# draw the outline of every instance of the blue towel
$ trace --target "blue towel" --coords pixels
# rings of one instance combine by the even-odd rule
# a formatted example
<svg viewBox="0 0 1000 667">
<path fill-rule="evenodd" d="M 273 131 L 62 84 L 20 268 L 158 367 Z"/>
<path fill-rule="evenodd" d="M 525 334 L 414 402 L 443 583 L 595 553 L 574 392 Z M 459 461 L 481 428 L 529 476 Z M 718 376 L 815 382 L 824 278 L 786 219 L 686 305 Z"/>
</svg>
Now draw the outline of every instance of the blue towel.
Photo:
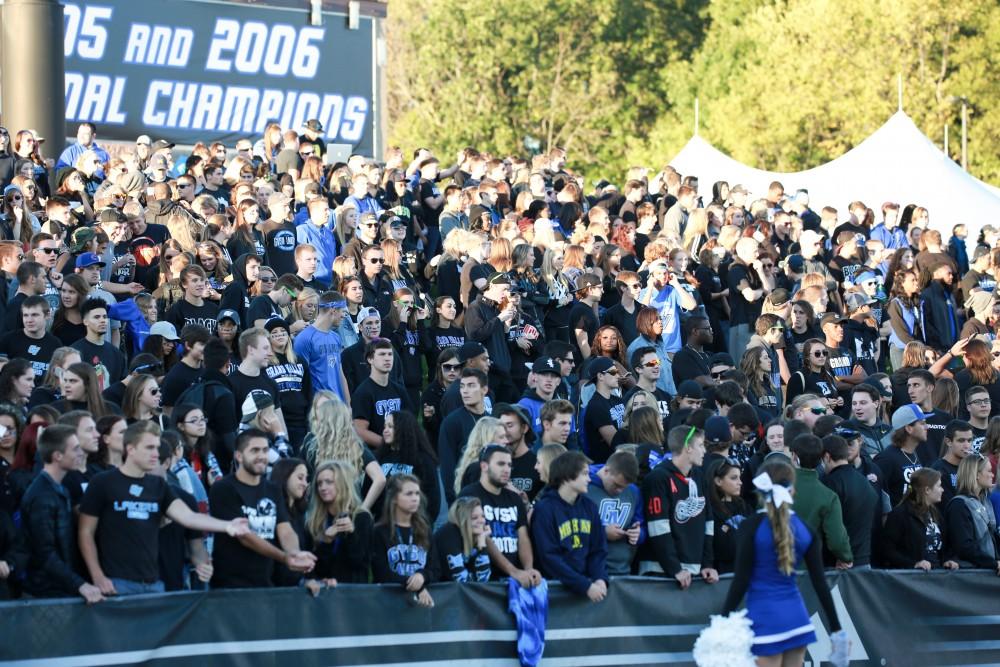
<svg viewBox="0 0 1000 667">
<path fill-rule="evenodd" d="M 508 582 L 509 602 L 509 611 L 515 615 L 517 630 L 517 644 L 519 660 L 522 667 L 533 667 L 540 662 L 544 648 L 544 637 L 548 607 L 547 582 L 543 579 L 539 585 L 532 588 L 523 588 L 515 578 L 511 577 Z"/>
</svg>

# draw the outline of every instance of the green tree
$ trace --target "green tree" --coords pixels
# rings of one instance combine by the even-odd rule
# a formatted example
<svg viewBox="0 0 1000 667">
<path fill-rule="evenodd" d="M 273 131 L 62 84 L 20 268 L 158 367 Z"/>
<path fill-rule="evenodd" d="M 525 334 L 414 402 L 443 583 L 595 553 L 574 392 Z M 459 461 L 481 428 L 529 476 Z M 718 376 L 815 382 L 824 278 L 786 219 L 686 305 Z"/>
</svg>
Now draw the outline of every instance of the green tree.
<svg viewBox="0 0 1000 667">
<path fill-rule="evenodd" d="M 812 167 L 841 155 L 882 125 L 897 108 L 896 78 L 901 72 L 904 83 L 904 109 L 924 132 L 939 142 L 945 122 L 956 122 L 958 112 L 950 96 L 965 96 L 974 101 L 977 113 L 970 146 L 977 146 L 971 166 L 978 176 L 995 176 L 998 162 L 995 150 L 998 124 L 990 103 L 997 97 L 998 70 L 990 62 L 998 40 L 997 9 L 972 0 L 898 0 L 876 4 L 860 0 L 793 0 L 758 4 L 744 13 L 724 12 L 716 16 L 714 2 L 709 15 L 714 19 L 707 37 L 690 63 L 667 71 L 669 104 L 650 133 L 649 144 L 629 154 L 633 159 L 660 163 L 668 159 L 689 139 L 694 98 L 700 99 L 701 135 L 737 159 L 757 167 L 790 171 Z"/>
<path fill-rule="evenodd" d="M 390 0 L 387 24 L 390 134 L 392 142 L 409 147 L 427 145 L 449 157 L 468 145 L 502 154 L 526 154 L 525 138 L 538 139 L 542 152 L 558 145 L 569 150 L 575 168 L 603 173 L 623 173 L 628 143 L 642 136 L 662 110 L 666 90 L 663 75 L 669 66 L 693 51 L 701 40 L 703 0 L 608 0 L 596 3 L 585 0 L 502 0 Z"/>
</svg>

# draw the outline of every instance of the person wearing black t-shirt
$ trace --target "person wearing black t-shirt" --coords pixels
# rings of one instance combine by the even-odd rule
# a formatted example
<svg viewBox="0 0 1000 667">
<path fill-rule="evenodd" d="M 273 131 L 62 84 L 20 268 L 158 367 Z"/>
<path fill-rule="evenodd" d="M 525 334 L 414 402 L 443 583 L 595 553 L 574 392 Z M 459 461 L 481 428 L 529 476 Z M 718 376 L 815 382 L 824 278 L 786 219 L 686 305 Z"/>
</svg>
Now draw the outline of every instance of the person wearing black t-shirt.
<svg viewBox="0 0 1000 667">
<path fill-rule="evenodd" d="M 203 376 L 203 358 L 205 346 L 212 336 L 208 329 L 199 325 L 193 324 L 185 326 L 181 332 L 181 339 L 184 345 L 184 356 L 167 373 L 162 382 L 162 402 L 165 412 L 169 415 L 181 394 Z"/>
<path fill-rule="evenodd" d="M 462 403 L 462 407 L 449 412 L 443 421 L 439 430 L 438 443 L 438 456 L 448 504 L 454 499 L 454 472 L 473 429 L 480 418 L 489 413 L 485 405 L 488 388 L 487 375 L 479 368 L 464 368 L 457 383 Z"/>
<path fill-rule="evenodd" d="M 207 277 L 205 271 L 200 266 L 191 264 L 180 271 L 180 280 L 185 296 L 171 306 L 164 319 L 173 325 L 179 331 L 189 324 L 195 324 L 205 327 L 211 333 L 216 332 L 219 307 L 217 303 L 205 300 L 204 295 L 207 284 Z"/>
<path fill-rule="evenodd" d="M 123 595 L 165 591 L 160 577 L 158 559 L 159 530 L 162 519 L 166 517 L 188 528 L 196 530 L 221 533 L 232 539 L 249 533 L 249 524 L 245 518 L 224 521 L 194 512 L 175 495 L 165 479 L 151 475 L 159 460 L 160 428 L 149 422 L 138 422 L 125 430 L 123 440 L 126 456 L 122 466 L 99 474 L 90 481 L 80 505 L 79 530 L 80 550 L 92 580 L 104 595 L 114 594 Z"/>
<path fill-rule="evenodd" d="M 888 447 L 875 457 L 874 462 L 883 473 L 884 487 L 889 497 L 891 506 L 896 507 L 907 492 L 911 475 L 916 471 L 923 467 L 917 454 L 918 449 L 927 439 L 928 433 L 926 420 L 929 415 L 922 412 L 919 406 L 912 403 L 898 408 L 892 415 L 893 434 L 891 442 L 892 446 Z"/>
<path fill-rule="evenodd" d="M 520 405 L 499 404 L 494 408 L 493 415 L 499 419 L 507 435 L 508 441 L 507 445 L 512 455 L 512 466 L 510 482 L 522 495 L 522 499 L 530 504 L 542 489 L 543 484 L 535 467 L 537 459 L 529 446 L 534 441 L 536 436 L 526 411 Z"/>
<path fill-rule="evenodd" d="M 248 429 L 237 436 L 235 458 L 237 466 L 236 472 L 226 476 L 211 486 L 209 500 L 212 515 L 224 519 L 242 519 L 249 522 L 249 532 L 237 537 L 222 534 L 216 537 L 213 550 L 214 570 L 211 582 L 212 588 L 271 587 L 274 562 L 281 562 L 294 572 L 309 572 L 317 560 L 313 553 L 300 550 L 299 539 L 289 520 L 287 507 L 281 488 L 264 477 L 268 462 L 269 442 L 267 434 L 257 429 Z"/>
<path fill-rule="evenodd" d="M 596 312 L 596 307 L 603 293 L 603 286 L 600 278 L 592 274 L 584 274 L 577 279 L 576 292 L 579 301 L 572 306 L 569 316 L 569 325 L 574 352 L 582 364 L 591 357 L 591 345 L 600 325 Z"/>
<path fill-rule="evenodd" d="M 267 321 L 273 318 L 283 318 L 281 309 L 288 306 L 294 298 L 297 298 L 297 291 L 294 286 L 296 280 L 294 276 L 287 276 L 283 275 L 277 281 L 273 289 L 269 292 L 256 297 L 251 301 L 247 314 L 247 321 L 250 326 L 262 328 Z M 293 332 L 297 334 L 300 329 L 305 327 L 305 322 Z"/>
<path fill-rule="evenodd" d="M 601 324 L 605 326 L 609 325 L 617 328 L 625 341 L 631 341 L 638 338 L 637 319 L 640 308 L 635 299 L 642 290 L 642 284 L 638 274 L 631 271 L 620 271 L 616 277 L 614 286 L 619 298 L 618 302 L 607 309 L 601 319 Z"/>
<path fill-rule="evenodd" d="M 992 400 L 987 389 L 980 386 L 974 386 L 967 390 L 964 401 L 969 418 L 968 420 L 973 431 L 972 451 L 979 453 L 984 442 L 992 410 Z"/>
<path fill-rule="evenodd" d="M 260 232 L 263 237 L 265 263 L 273 269 L 278 276 L 295 273 L 296 269 L 294 258 L 294 253 L 296 245 L 296 234 L 295 227 L 288 219 L 291 208 L 291 199 L 282 192 L 276 192 L 268 198 L 268 209 L 271 217 L 260 226 Z"/>
<path fill-rule="evenodd" d="M 936 382 L 934 375 L 929 371 L 922 369 L 918 369 L 911 372 L 906 382 L 907 393 L 911 402 L 917 405 L 925 416 L 927 434 L 925 440 L 917 447 L 917 454 L 922 465 L 929 466 L 939 458 L 947 425 L 954 418 L 948 413 L 934 407 L 933 393 Z"/>
<path fill-rule="evenodd" d="M 672 363 L 672 371 L 675 385 L 679 385 L 683 380 L 690 379 L 703 386 L 712 386 L 716 382 L 711 378 L 709 363 L 710 357 L 705 348 L 711 345 L 714 339 L 713 332 L 708 319 L 700 316 L 693 316 L 683 323 L 686 334 L 686 345 L 675 354 Z"/>
<path fill-rule="evenodd" d="M 944 440 L 945 454 L 929 466 L 941 474 L 941 482 L 943 489 L 943 494 L 938 506 L 939 511 L 945 509 L 951 499 L 955 496 L 958 482 L 958 467 L 962 460 L 974 452 L 972 445 L 974 436 L 971 424 L 961 420 L 953 420 L 946 426 Z"/>
<path fill-rule="evenodd" d="M 83 362 L 94 367 L 101 384 L 101 391 L 124 377 L 126 366 L 124 356 L 118 348 L 106 341 L 105 336 L 109 326 L 108 307 L 104 301 L 98 298 L 89 298 L 81 307 L 82 319 L 87 331 L 86 336 L 70 346 L 79 351 Z"/>
<path fill-rule="evenodd" d="M 236 412 L 241 413 L 244 402 L 252 390 L 261 390 L 273 397 L 275 410 L 280 420 L 279 432 L 288 433 L 281 406 L 278 384 L 267 375 L 265 369 L 269 365 L 272 351 L 267 331 L 260 328 L 252 328 L 242 333 L 239 338 L 239 346 L 242 360 L 238 367 L 228 378 L 234 394 Z"/>
<path fill-rule="evenodd" d="M 669 432 L 672 396 L 657 386 L 660 374 L 663 370 L 656 349 L 650 346 L 645 346 L 635 349 L 630 360 L 637 385 L 623 395 L 622 400 L 626 403 L 637 391 L 646 391 L 654 395 L 657 401 L 657 408 L 660 414 L 663 425 L 664 433 Z"/>
<path fill-rule="evenodd" d="M 387 414 L 405 409 L 413 413 L 416 407 L 412 405 L 406 388 L 390 379 L 394 363 L 394 351 L 390 340 L 379 338 L 367 344 L 366 359 L 370 367 L 370 375 L 357 388 L 352 395 L 352 412 L 355 428 L 366 445 L 377 451 L 383 444 L 383 431 Z"/>
<path fill-rule="evenodd" d="M 7 332 L 19 330 L 22 325 L 21 308 L 26 299 L 32 296 L 41 296 L 46 293 L 48 286 L 48 281 L 46 277 L 46 272 L 42 265 L 32 261 L 24 261 L 18 268 L 17 273 L 18 289 L 8 303 L 3 323 L 3 331 Z"/>
<path fill-rule="evenodd" d="M 8 358 L 20 357 L 30 362 L 37 384 L 48 371 L 51 359 L 56 349 L 61 347 L 61 341 L 54 335 L 46 331 L 46 318 L 50 310 L 48 302 L 41 296 L 27 297 L 21 307 L 23 328 L 7 333 L 0 341 L 0 353 L 6 354 Z"/>
<path fill-rule="evenodd" d="M 508 449 L 500 445 L 488 445 L 480 455 L 480 480 L 462 489 L 458 497 L 474 497 L 480 500 L 491 533 L 487 543 L 487 548 L 493 567 L 492 576 L 494 580 L 504 576 L 515 578 L 523 587 L 533 587 L 541 582 L 541 575 L 533 566 L 534 561 L 531 541 L 528 529 L 526 507 L 518 494 L 507 488 L 511 473 L 512 459 Z"/>
<path fill-rule="evenodd" d="M 591 362 L 587 368 L 587 379 L 595 384 L 595 393 L 584 408 L 584 431 L 586 438 L 587 454 L 596 463 L 605 463 L 612 452 L 612 442 L 617 431 L 622 428 L 625 407 L 620 397 L 611 393 L 619 387 L 618 371 L 613 361 L 606 357 L 598 357 Z"/>
</svg>

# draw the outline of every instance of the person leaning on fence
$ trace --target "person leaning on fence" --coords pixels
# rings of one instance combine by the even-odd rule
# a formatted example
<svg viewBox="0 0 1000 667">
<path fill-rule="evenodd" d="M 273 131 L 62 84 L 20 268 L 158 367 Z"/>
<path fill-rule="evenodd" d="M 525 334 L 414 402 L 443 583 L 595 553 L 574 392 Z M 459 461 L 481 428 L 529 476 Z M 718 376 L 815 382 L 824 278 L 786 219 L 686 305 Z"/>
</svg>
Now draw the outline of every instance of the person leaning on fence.
<svg viewBox="0 0 1000 667">
<path fill-rule="evenodd" d="M 163 478 L 151 474 L 159 462 L 160 428 L 151 422 L 137 422 L 126 429 L 123 438 L 126 459 L 122 466 L 99 474 L 90 481 L 80 505 L 79 534 L 80 548 L 87 568 L 94 583 L 104 595 L 114 594 L 123 595 L 164 591 L 164 586 L 159 573 L 158 558 L 159 529 L 162 518 L 168 518 L 191 529 L 221 533 L 235 539 L 248 533 L 249 525 L 245 517 L 224 521 L 194 512 L 177 496 Z"/>
<path fill-rule="evenodd" d="M 577 595 L 584 595 L 594 603 L 606 598 L 609 579 L 607 568 L 607 540 L 597 506 L 587 495 L 590 478 L 587 458 L 581 452 L 568 452 L 553 460 L 549 470 L 549 484 L 535 503 L 531 525 L 532 540 L 541 573 L 548 578 L 555 578 Z"/>
</svg>

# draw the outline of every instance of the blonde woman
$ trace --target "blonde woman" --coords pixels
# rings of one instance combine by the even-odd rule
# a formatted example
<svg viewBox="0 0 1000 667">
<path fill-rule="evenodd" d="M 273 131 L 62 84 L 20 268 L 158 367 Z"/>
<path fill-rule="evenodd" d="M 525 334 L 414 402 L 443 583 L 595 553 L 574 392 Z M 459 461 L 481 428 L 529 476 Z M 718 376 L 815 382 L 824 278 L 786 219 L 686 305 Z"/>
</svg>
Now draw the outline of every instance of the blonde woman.
<svg viewBox="0 0 1000 667">
<path fill-rule="evenodd" d="M 195 221 L 185 213 L 174 213 L 167 217 L 167 227 L 170 233 L 170 238 L 178 242 L 183 250 L 194 255 L 197 251 L 198 240 L 202 236 L 204 229 L 204 225 Z"/>
<path fill-rule="evenodd" d="M 304 287 L 299 293 L 292 305 L 292 321 L 296 322 L 300 321 L 308 324 L 314 322 L 318 309 L 319 296 L 315 289 L 308 287 Z"/>
<path fill-rule="evenodd" d="M 306 538 L 303 548 L 314 553 L 317 564 L 309 574 L 305 585 L 315 596 L 323 586 L 335 586 L 339 583 L 367 583 L 371 557 L 370 547 L 373 522 L 372 514 L 364 507 L 356 489 L 356 476 L 350 465 L 342 461 L 324 461 L 317 467 L 312 484 L 311 502 L 306 517 Z"/>
<path fill-rule="evenodd" d="M 331 460 L 346 462 L 357 477 L 356 488 L 362 490 L 367 476 L 370 486 L 364 496 L 363 506 L 369 513 L 385 487 L 386 479 L 374 455 L 362 442 L 354 428 L 351 410 L 331 392 L 324 390 L 315 394 L 309 416 L 309 432 L 303 443 L 302 450 L 308 467 L 315 468 L 318 463 Z"/>
<path fill-rule="evenodd" d="M 542 262 L 541 271 L 542 278 L 547 286 L 550 302 L 545 315 L 544 326 L 554 339 L 569 341 L 569 312 L 572 306 L 573 298 L 567 278 L 563 273 L 564 263 L 564 256 L 562 251 L 551 249 L 545 251 Z"/>
<path fill-rule="evenodd" d="M 434 534 L 434 544 L 438 559 L 438 571 L 443 579 L 465 583 L 489 581 L 491 574 L 490 560 L 486 548 L 486 541 L 490 534 L 490 528 L 486 521 L 481 501 L 473 496 L 456 499 L 448 512 L 448 522 Z"/>
<path fill-rule="evenodd" d="M 482 451 L 488 445 L 493 444 L 508 445 L 507 434 L 499 419 L 492 417 L 482 417 L 476 424 L 469 436 L 461 458 L 455 469 L 454 480 L 454 485 L 452 489 L 446 489 L 449 503 L 453 502 L 464 487 L 475 482 L 479 479 L 479 458 Z"/>
<path fill-rule="evenodd" d="M 338 247 L 342 249 L 354 236 L 357 223 L 358 215 L 356 207 L 351 204 L 344 204 L 334 209 L 335 219 L 335 232 L 338 243 Z"/>
</svg>

